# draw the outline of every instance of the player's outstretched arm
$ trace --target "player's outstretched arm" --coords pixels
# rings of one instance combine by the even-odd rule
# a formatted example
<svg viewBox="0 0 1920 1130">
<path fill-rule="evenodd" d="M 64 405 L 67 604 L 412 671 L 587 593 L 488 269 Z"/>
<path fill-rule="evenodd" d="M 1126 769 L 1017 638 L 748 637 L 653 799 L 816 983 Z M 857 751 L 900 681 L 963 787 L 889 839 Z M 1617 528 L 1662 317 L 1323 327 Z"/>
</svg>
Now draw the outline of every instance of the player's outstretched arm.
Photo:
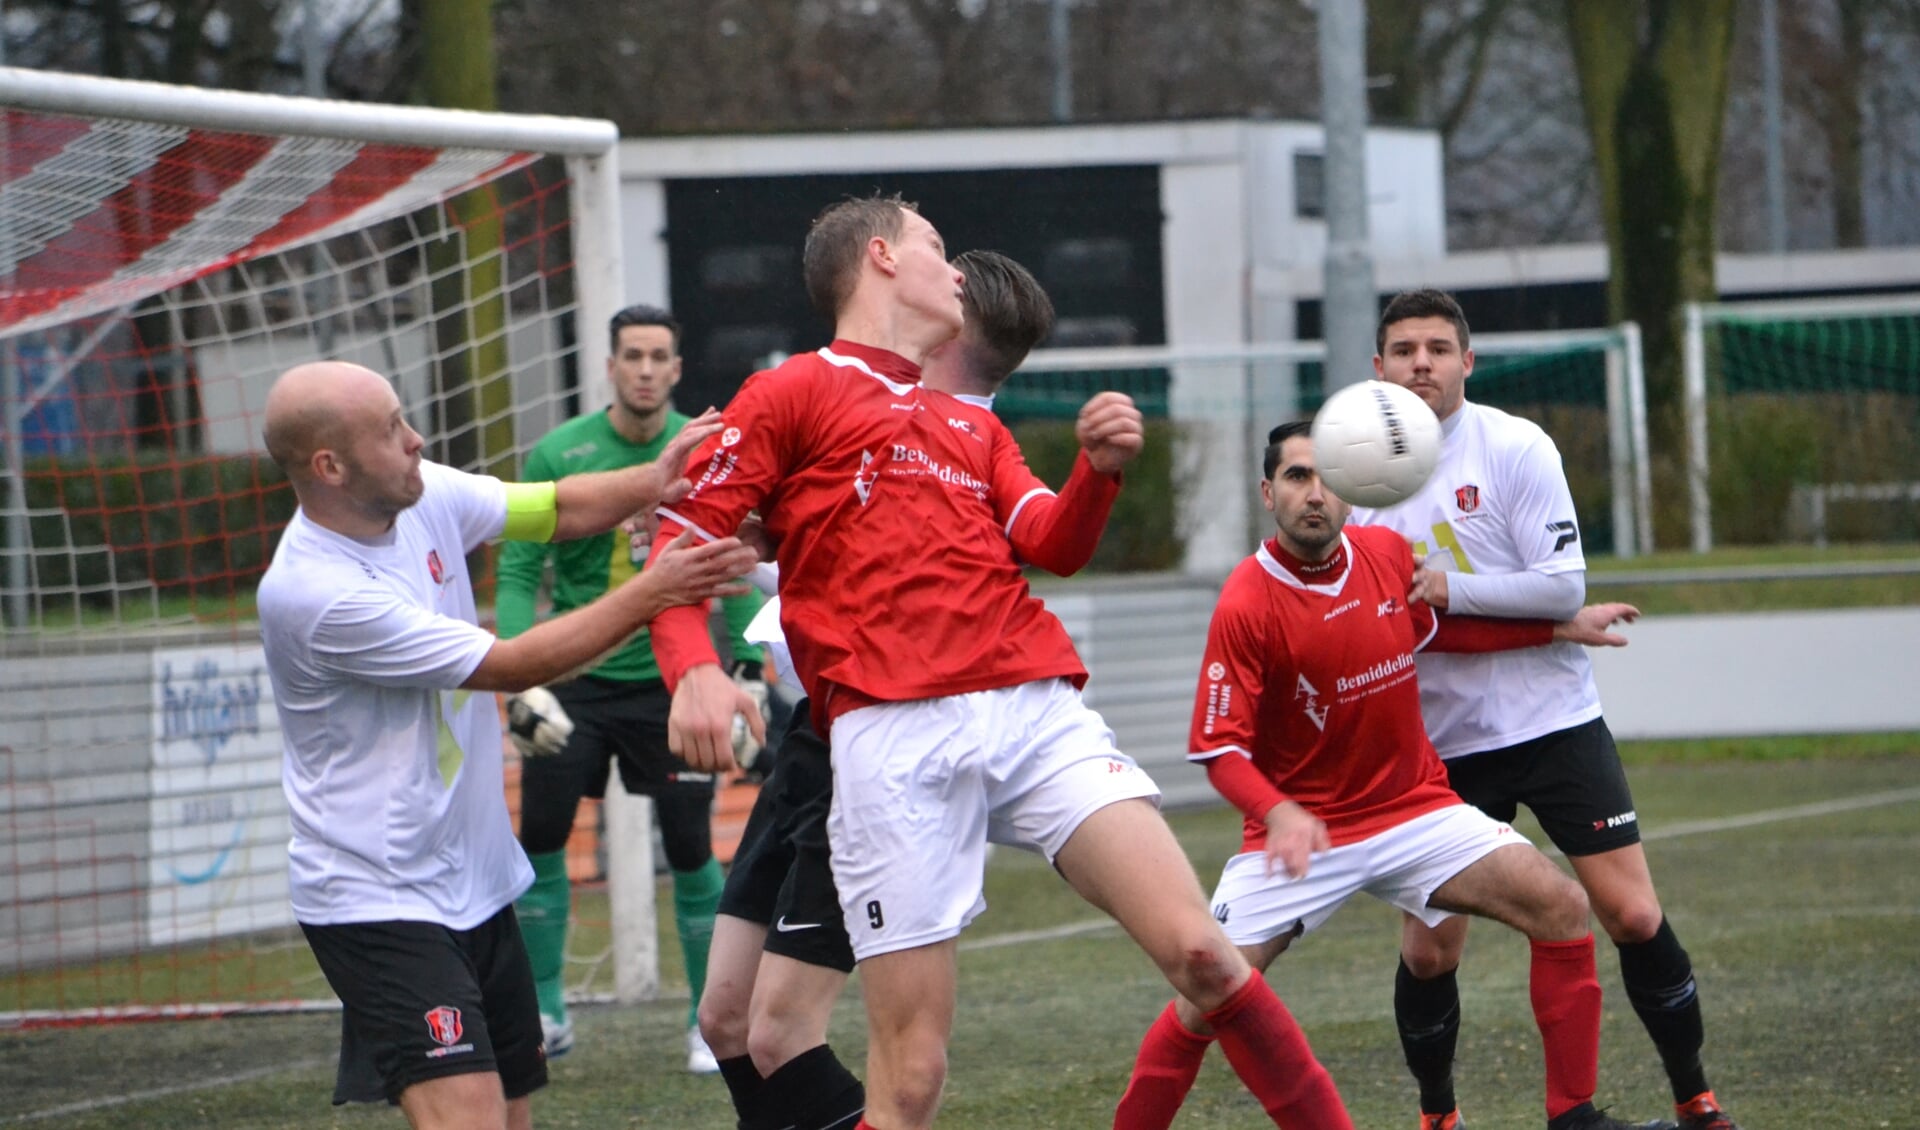
<svg viewBox="0 0 1920 1130">
<path fill-rule="evenodd" d="M 710 409 L 689 423 L 666 444 L 659 458 L 650 463 L 612 471 L 579 474 L 560 479 L 556 485 L 556 526 L 552 540 L 561 541 L 603 533 L 636 516 L 650 514 L 659 506 L 683 499 L 692 486 L 685 476 L 687 460 L 698 445 L 722 429 L 720 414 Z"/>
<path fill-rule="evenodd" d="M 732 537 L 694 546 L 688 532 L 664 546 L 648 569 L 593 602 L 536 625 L 511 640 L 497 640 L 477 668 L 461 686 L 466 689 L 517 692 L 557 680 L 589 664 L 619 645 L 654 617 L 669 608 L 745 591 L 747 586 L 738 579 L 755 566 L 755 553 Z"/>
<path fill-rule="evenodd" d="M 1588 646 L 1625 647 L 1629 642 L 1626 637 L 1606 630 L 1615 623 L 1632 623 L 1640 614 L 1636 607 L 1626 603 L 1600 603 L 1583 607 L 1571 620 L 1559 622 L 1554 627 L 1555 642 L 1573 642 Z"/>
</svg>

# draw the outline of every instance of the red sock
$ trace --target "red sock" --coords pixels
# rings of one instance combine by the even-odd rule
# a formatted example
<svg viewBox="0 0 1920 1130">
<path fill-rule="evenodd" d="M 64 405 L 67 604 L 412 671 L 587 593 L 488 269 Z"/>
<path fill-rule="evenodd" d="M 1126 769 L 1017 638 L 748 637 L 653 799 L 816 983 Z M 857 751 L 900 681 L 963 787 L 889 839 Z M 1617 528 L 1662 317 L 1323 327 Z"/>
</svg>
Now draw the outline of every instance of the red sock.
<svg viewBox="0 0 1920 1130">
<path fill-rule="evenodd" d="M 1233 1068 L 1275 1123 L 1289 1130 L 1353 1130 L 1353 1124 L 1326 1069 L 1316 1060 L 1300 1027 L 1257 971 L 1223 1005 L 1205 1016 Z"/>
<path fill-rule="evenodd" d="M 1596 977 L 1594 940 L 1591 934 L 1580 940 L 1560 942 L 1531 941 L 1530 996 L 1535 1019 L 1543 1040 L 1546 1074 L 1546 1112 L 1549 1120 L 1580 1104 L 1591 1101 L 1596 1090 L 1602 991 Z"/>
<path fill-rule="evenodd" d="M 1116 1110 L 1114 1130 L 1167 1130 L 1198 1075 L 1213 1037 L 1195 1035 L 1181 1023 L 1171 1002 L 1154 1022 L 1143 1039 L 1129 1084 Z"/>
</svg>

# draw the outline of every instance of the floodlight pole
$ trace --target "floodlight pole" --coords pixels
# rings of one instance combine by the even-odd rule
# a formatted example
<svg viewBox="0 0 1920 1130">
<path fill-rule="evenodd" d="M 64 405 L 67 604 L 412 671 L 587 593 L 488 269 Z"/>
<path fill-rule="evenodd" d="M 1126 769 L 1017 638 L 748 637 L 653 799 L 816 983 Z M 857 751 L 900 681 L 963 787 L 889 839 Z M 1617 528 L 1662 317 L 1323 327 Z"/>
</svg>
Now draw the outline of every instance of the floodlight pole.
<svg viewBox="0 0 1920 1130">
<path fill-rule="evenodd" d="M 1370 249 L 1365 153 L 1367 120 L 1364 29 L 1366 16 L 1364 0 L 1319 0 L 1318 28 L 1325 149 L 1324 161 L 1327 229 L 1322 309 L 1323 335 L 1327 350 L 1323 382 L 1327 392 L 1370 377 L 1377 303 Z"/>
<path fill-rule="evenodd" d="M 1063 123 L 1071 121 L 1073 116 L 1073 87 L 1069 8 L 1070 0 L 1052 0 L 1049 21 L 1049 34 L 1053 84 L 1052 89 L 1052 116 L 1055 121 Z"/>
</svg>

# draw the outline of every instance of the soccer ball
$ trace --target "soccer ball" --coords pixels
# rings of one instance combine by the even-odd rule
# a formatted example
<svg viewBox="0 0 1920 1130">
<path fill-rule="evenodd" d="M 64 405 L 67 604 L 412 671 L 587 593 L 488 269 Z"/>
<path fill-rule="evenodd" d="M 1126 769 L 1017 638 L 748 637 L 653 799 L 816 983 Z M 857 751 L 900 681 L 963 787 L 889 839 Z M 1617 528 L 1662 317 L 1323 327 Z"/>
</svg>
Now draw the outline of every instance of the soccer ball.
<svg viewBox="0 0 1920 1130">
<path fill-rule="evenodd" d="M 1378 380 L 1370 380 L 1344 387 L 1327 398 L 1313 420 L 1311 431 L 1318 474 L 1327 488 L 1352 505 L 1375 508 L 1392 506 L 1407 499 L 1423 486 L 1437 465 L 1442 439 L 1440 424 L 1429 407 L 1413 391 Z"/>
</svg>

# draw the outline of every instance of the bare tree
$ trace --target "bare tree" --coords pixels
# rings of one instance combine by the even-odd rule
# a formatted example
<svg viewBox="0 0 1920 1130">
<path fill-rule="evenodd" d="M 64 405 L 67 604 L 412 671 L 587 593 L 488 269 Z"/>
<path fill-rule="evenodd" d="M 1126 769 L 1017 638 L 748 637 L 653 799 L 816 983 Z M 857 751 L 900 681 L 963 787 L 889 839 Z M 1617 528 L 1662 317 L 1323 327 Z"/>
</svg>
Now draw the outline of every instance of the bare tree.
<svg viewBox="0 0 1920 1130">
<path fill-rule="evenodd" d="M 1734 22 L 1734 0 L 1566 0 L 1567 20 L 1594 153 L 1611 265 L 1608 282 L 1609 320 L 1635 320 L 1642 329 L 1652 439 L 1656 450 L 1672 457 L 1680 438 L 1680 311 L 1683 303 L 1716 297 L 1715 269 L 1717 184 Z M 1679 531 L 1669 529 L 1662 540 L 1672 540 Z"/>
</svg>

